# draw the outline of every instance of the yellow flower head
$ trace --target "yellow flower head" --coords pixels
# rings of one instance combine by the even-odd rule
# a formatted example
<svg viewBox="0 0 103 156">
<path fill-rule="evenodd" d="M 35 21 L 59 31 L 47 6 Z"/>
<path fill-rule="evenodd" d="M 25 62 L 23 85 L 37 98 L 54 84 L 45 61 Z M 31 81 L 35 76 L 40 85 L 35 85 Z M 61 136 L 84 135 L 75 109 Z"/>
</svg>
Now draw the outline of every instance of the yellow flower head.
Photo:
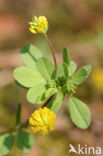
<svg viewBox="0 0 103 156">
<path fill-rule="evenodd" d="M 39 131 L 43 131 L 42 132 L 44 135 L 47 134 L 48 134 L 48 130 L 53 130 L 54 128 L 55 121 L 56 117 L 55 113 L 46 107 L 42 108 L 37 109 L 39 110 L 34 111 L 29 120 L 29 123 L 31 127 L 34 132 L 34 133 Z"/>
<path fill-rule="evenodd" d="M 32 22 L 29 22 L 30 25 L 29 29 L 32 33 L 36 34 L 34 33 L 41 33 L 45 34 L 47 32 L 48 28 L 48 22 L 45 16 L 40 16 L 38 17 L 34 16 L 32 20 Z"/>
<path fill-rule="evenodd" d="M 94 70 L 92 74 L 91 73 L 91 78 L 94 85 L 99 91 L 103 91 L 103 68 L 97 68 L 95 69 Z"/>
</svg>

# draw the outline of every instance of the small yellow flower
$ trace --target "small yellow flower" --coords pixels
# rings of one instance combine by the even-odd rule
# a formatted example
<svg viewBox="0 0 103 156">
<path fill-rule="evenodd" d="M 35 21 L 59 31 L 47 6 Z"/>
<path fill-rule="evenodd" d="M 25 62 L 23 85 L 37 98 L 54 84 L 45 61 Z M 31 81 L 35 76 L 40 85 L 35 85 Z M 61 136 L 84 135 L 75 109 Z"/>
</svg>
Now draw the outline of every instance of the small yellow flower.
<svg viewBox="0 0 103 156">
<path fill-rule="evenodd" d="M 92 74 L 91 73 L 91 78 L 94 86 L 100 91 L 103 91 L 103 68 L 97 68 L 95 69 L 94 70 Z"/>
<path fill-rule="evenodd" d="M 55 113 L 46 107 L 42 108 L 37 109 L 39 110 L 34 111 L 29 120 L 29 123 L 34 133 L 39 131 L 43 131 L 41 132 L 45 135 L 46 134 L 48 134 L 48 130 L 53 130 L 54 128 L 55 121 L 56 117 Z"/>
<path fill-rule="evenodd" d="M 32 22 L 29 22 L 30 25 L 29 29 L 32 33 L 36 34 L 34 33 L 41 33 L 45 34 L 47 32 L 48 28 L 48 22 L 45 16 L 40 16 L 38 17 L 34 16 L 32 20 Z"/>
</svg>

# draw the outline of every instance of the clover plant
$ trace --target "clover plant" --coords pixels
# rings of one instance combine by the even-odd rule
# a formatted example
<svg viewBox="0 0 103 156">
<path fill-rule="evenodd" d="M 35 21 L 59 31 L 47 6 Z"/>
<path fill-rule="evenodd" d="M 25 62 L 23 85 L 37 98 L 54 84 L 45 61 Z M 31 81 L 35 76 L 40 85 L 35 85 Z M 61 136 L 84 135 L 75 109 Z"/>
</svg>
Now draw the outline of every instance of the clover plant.
<svg viewBox="0 0 103 156">
<path fill-rule="evenodd" d="M 43 34 L 48 42 L 53 57 L 54 63 L 46 57 L 44 57 L 41 51 L 35 46 L 30 44 L 26 45 L 21 48 L 21 57 L 25 65 L 16 68 L 13 72 L 13 75 L 15 79 L 17 86 L 25 88 L 27 90 L 27 94 L 26 98 L 31 104 L 35 104 L 40 105 L 39 109 L 35 110 L 29 119 L 26 124 L 30 125 L 34 133 L 40 131 L 44 134 L 44 135 L 48 133 L 48 130 L 53 130 L 55 121 L 56 115 L 63 103 L 64 97 L 67 96 L 68 98 L 68 108 L 72 122 L 78 127 L 82 129 L 86 129 L 90 125 L 91 119 L 90 112 L 88 106 L 74 95 L 79 85 L 85 81 L 88 77 L 91 72 L 91 66 L 89 65 L 84 66 L 78 69 L 76 63 L 70 59 L 68 49 L 64 47 L 62 54 L 62 62 L 57 65 L 57 61 L 55 56 L 55 52 L 49 39 L 47 34 L 48 26 L 48 22 L 46 17 L 42 16 L 38 17 L 34 16 L 32 22 L 28 23 L 30 24 L 29 30 L 34 34 L 39 33 Z M 15 138 L 14 132 L 17 131 L 16 136 L 17 134 L 16 144 L 19 148 L 25 152 L 29 152 L 32 148 L 34 144 L 32 136 L 27 132 L 22 130 L 25 126 L 25 122 L 22 126 L 20 119 L 21 105 L 19 105 L 18 108 L 16 120 L 16 126 L 15 130 L 10 133 L 4 134 L 0 136 L 1 138 L 0 145 L 3 145 L 2 140 L 8 139 L 10 143 L 9 148 L 3 147 L 0 151 L 0 155 L 4 149 L 5 152 L 2 154 L 8 153 L 12 146 L 14 142 Z M 25 139 L 28 139 L 28 143 L 26 145 Z"/>
</svg>

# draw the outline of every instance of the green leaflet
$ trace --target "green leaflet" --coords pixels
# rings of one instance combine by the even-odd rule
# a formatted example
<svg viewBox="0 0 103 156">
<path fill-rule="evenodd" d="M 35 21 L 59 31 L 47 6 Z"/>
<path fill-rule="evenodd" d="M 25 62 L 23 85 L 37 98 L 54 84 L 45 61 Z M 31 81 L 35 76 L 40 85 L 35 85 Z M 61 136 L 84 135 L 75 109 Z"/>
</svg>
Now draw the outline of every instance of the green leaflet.
<svg viewBox="0 0 103 156">
<path fill-rule="evenodd" d="M 14 76 L 16 80 L 17 81 L 22 85 L 26 87 L 32 87 L 36 85 L 41 85 L 39 84 L 45 83 L 45 81 L 42 76 L 41 76 L 39 72 L 37 72 L 32 69 L 25 66 L 21 66 L 21 67 L 16 68 L 13 73 Z"/>
<path fill-rule="evenodd" d="M 17 137 L 16 144 L 19 149 L 26 153 L 26 152 L 30 152 L 31 148 L 32 149 L 34 145 L 34 140 L 33 136 L 29 133 L 25 131 L 22 130 L 18 132 Z"/>
<path fill-rule="evenodd" d="M 68 49 L 66 48 L 64 48 L 63 51 L 63 62 L 68 65 L 69 65 L 70 62 L 68 53 Z"/>
<path fill-rule="evenodd" d="M 56 113 L 59 109 L 61 106 L 64 95 L 63 97 L 63 93 L 61 89 L 59 89 L 57 94 L 55 98 L 50 101 L 46 106 L 48 108 L 54 112 Z"/>
<path fill-rule="evenodd" d="M 35 69 L 33 70 L 37 70 L 36 66 L 36 62 L 39 58 L 43 56 L 41 52 L 38 48 L 33 45 L 29 44 L 30 45 L 25 45 L 21 50 L 21 56 L 24 63 L 26 65 L 29 67 Z"/>
<path fill-rule="evenodd" d="M 54 66 L 50 60 L 46 58 L 43 57 L 38 60 L 36 66 L 37 64 L 37 68 L 42 75 L 46 80 L 50 80 L 54 78 L 54 72 L 55 70 Z"/>
<path fill-rule="evenodd" d="M 70 63 L 68 67 L 69 73 L 71 76 L 76 70 L 77 66 L 75 62 L 74 61 L 70 61 Z"/>
<path fill-rule="evenodd" d="M 72 81 L 73 83 L 78 85 L 79 84 L 83 82 L 89 75 L 91 71 L 91 67 L 92 66 L 89 65 L 85 66 L 81 68 L 76 72 L 72 75 Z"/>
<path fill-rule="evenodd" d="M 6 155 L 11 149 L 14 143 L 15 139 L 15 135 L 11 133 L 5 133 L 7 134 L 0 135 L 0 156 Z"/>
<path fill-rule="evenodd" d="M 37 103 L 40 104 L 41 104 L 47 101 L 51 96 L 56 94 L 58 91 L 56 88 L 48 88 L 42 95 L 41 93 L 40 99 L 39 97 Z"/>
<path fill-rule="evenodd" d="M 85 104 L 81 101 L 78 99 L 74 97 L 70 97 L 69 102 L 69 107 L 70 115 L 71 119 L 75 125 L 82 129 L 85 129 L 90 125 L 91 119 L 90 113 L 89 109 L 86 104 Z"/>
<path fill-rule="evenodd" d="M 38 102 L 39 97 L 40 99 L 41 94 L 43 94 L 46 89 L 45 86 L 45 82 L 44 84 L 38 85 L 36 85 L 36 86 L 29 89 L 27 95 L 27 100 L 32 103 L 37 104 Z"/>
<path fill-rule="evenodd" d="M 57 68 L 57 77 L 67 77 L 68 75 L 68 68 L 67 64 L 63 63 L 61 64 L 59 64 Z"/>
<path fill-rule="evenodd" d="M 87 65 L 83 67 L 85 69 L 87 73 L 86 77 L 87 79 L 90 74 L 92 70 L 92 69 L 91 65 Z"/>
<path fill-rule="evenodd" d="M 65 76 L 64 71 L 62 64 L 59 64 L 57 68 L 57 77 L 60 77 Z"/>
<path fill-rule="evenodd" d="M 62 77 L 62 76 L 66 76 L 67 77 L 68 76 L 68 73 L 69 73 L 70 76 L 75 72 L 76 68 L 77 67 L 74 61 L 70 61 L 69 65 L 65 64 L 65 63 L 63 63 L 58 65 L 58 68 L 57 68 L 57 77 Z M 69 72 L 68 72 L 69 71 Z"/>
<path fill-rule="evenodd" d="M 50 88 L 48 89 L 47 89 L 45 93 L 45 97 L 46 99 L 53 95 L 57 93 L 59 91 L 55 88 Z"/>
</svg>

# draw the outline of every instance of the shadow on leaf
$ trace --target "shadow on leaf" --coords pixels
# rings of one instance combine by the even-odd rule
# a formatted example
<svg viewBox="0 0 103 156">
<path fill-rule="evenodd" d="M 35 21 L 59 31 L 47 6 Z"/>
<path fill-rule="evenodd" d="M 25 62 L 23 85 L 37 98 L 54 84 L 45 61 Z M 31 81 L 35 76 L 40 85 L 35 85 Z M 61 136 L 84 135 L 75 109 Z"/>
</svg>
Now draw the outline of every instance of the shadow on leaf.
<svg viewBox="0 0 103 156">
<path fill-rule="evenodd" d="M 34 145 L 34 140 L 33 136 L 29 133 L 25 131 L 19 131 L 18 135 L 17 136 L 17 142 L 16 143 L 19 149 L 20 149 L 24 152 L 29 152 L 31 150 Z"/>
</svg>

